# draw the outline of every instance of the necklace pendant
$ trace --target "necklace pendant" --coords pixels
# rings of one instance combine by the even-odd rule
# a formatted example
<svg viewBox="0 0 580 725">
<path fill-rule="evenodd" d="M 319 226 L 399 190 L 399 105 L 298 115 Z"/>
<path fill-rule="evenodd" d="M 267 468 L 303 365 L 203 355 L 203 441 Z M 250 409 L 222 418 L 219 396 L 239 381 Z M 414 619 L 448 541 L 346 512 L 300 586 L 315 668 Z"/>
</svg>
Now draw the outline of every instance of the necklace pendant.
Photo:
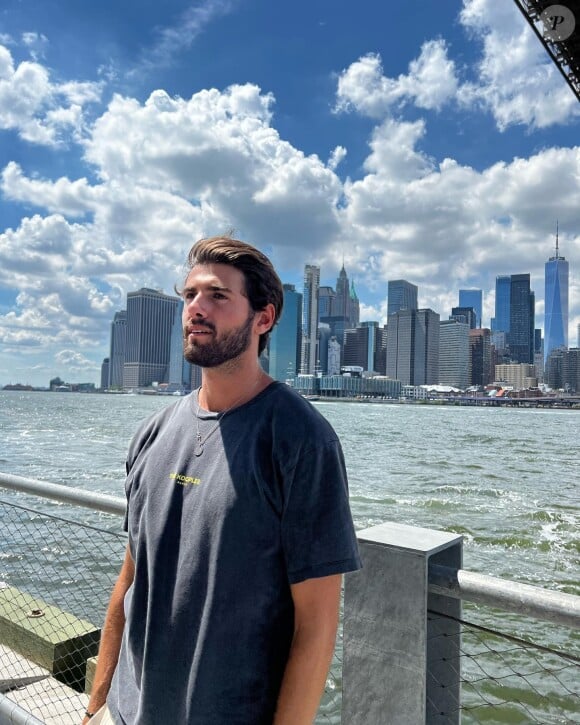
<svg viewBox="0 0 580 725">
<path fill-rule="evenodd" d="M 203 445 L 201 437 L 202 436 L 198 434 L 194 448 L 194 455 L 198 457 L 202 455 L 203 451 Z"/>
</svg>

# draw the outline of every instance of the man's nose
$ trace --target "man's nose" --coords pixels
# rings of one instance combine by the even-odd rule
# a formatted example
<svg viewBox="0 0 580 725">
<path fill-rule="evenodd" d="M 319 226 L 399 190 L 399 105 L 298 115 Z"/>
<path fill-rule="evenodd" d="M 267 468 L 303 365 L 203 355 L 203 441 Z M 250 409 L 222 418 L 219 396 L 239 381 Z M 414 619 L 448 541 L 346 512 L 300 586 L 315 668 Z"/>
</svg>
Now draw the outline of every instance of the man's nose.
<svg viewBox="0 0 580 725">
<path fill-rule="evenodd" d="M 191 317 L 205 317 L 207 312 L 206 307 L 204 303 L 204 299 L 200 292 L 196 295 L 192 295 L 185 305 L 190 316 Z"/>
</svg>

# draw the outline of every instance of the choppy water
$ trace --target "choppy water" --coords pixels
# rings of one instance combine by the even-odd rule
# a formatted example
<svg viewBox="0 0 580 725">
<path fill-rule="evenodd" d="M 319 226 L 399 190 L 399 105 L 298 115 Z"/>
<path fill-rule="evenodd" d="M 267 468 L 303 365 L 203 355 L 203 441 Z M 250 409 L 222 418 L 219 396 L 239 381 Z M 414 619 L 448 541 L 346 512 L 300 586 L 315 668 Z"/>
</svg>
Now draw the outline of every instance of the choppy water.
<svg viewBox="0 0 580 725">
<path fill-rule="evenodd" d="M 578 452 L 580 417 L 575 411 L 354 403 L 315 402 L 316 407 L 330 420 L 342 440 L 349 474 L 352 509 L 357 529 L 389 520 L 461 533 L 465 536 L 464 568 L 573 593 L 580 594 Z M 118 495 L 123 493 L 124 460 L 128 442 L 139 421 L 155 410 L 173 401 L 164 397 L 0 392 L 0 471 Z M 45 511 L 56 505 L 43 502 Z M 571 639 L 563 637 L 569 652 Z M 118 528 L 118 520 L 109 525 Z"/>
</svg>

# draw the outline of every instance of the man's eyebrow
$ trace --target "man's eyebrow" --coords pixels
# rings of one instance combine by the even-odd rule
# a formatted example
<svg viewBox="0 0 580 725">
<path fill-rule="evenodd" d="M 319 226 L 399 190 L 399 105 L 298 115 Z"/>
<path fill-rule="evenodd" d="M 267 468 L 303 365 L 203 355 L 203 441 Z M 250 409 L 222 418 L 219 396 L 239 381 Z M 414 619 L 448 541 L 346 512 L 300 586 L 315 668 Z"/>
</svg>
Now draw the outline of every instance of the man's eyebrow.
<svg viewBox="0 0 580 725">
<path fill-rule="evenodd" d="M 231 289 L 223 286 L 215 285 L 209 285 L 208 288 L 210 291 L 214 291 L 232 293 Z M 194 286 L 186 286 L 182 292 L 184 294 L 196 291 L 198 289 Z"/>
</svg>

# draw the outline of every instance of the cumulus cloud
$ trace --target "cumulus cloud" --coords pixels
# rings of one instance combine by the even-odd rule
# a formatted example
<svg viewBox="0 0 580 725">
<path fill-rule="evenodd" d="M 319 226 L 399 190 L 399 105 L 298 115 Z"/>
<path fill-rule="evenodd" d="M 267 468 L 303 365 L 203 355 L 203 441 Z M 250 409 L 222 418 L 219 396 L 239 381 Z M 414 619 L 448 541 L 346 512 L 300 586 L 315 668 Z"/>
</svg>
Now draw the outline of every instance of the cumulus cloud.
<svg viewBox="0 0 580 725">
<path fill-rule="evenodd" d="M 336 110 L 341 111 L 355 110 L 372 118 L 382 118 L 394 108 L 405 103 L 412 103 L 420 109 L 439 110 L 444 104 L 455 96 L 458 84 L 454 62 L 449 59 L 447 46 L 444 40 L 438 39 L 424 43 L 419 56 L 409 64 L 409 73 L 399 75 L 397 79 L 384 76 L 381 58 L 378 54 L 366 54 L 341 73 L 338 80 Z"/>
<path fill-rule="evenodd" d="M 98 97 L 98 87 L 80 83 L 56 84 L 42 64 L 28 62 L 16 67 L 8 50 L 0 46 L 0 128 L 13 128 L 30 141 L 55 144 L 67 128 L 84 129 L 74 137 L 88 169 L 77 177 L 59 174 L 52 178 L 27 170 L 25 162 L 9 161 L 1 171 L 0 189 L 5 199 L 23 205 L 30 213 L 13 229 L 0 230 L 0 287 L 17 294 L 16 303 L 0 315 L 0 340 L 4 350 L 34 350 L 72 371 L 92 368 L 105 355 L 110 319 L 124 305 L 127 292 L 145 285 L 169 290 L 181 277 L 181 264 L 192 242 L 204 234 L 235 228 L 237 233 L 271 252 L 278 267 L 296 272 L 304 262 L 320 262 L 324 276 L 340 267 L 343 252 L 349 275 L 356 280 L 364 317 L 386 321 L 386 280 L 402 277 L 419 285 L 419 301 L 446 316 L 459 287 L 480 286 L 491 292 L 496 274 L 532 271 L 537 298 L 543 297 L 542 263 L 550 252 L 555 216 L 560 220 L 561 246 L 573 269 L 580 266 L 578 183 L 580 167 L 580 148 L 546 148 L 525 159 L 514 159 L 477 170 L 451 159 L 430 158 L 422 149 L 429 126 L 429 113 L 459 99 L 464 108 L 491 109 L 502 128 L 512 123 L 539 124 L 539 106 L 527 120 L 507 102 L 518 89 L 500 85 L 499 71 L 480 71 L 470 87 L 461 84 L 447 44 L 439 39 L 425 43 L 405 75 L 389 79 L 378 55 L 365 55 L 344 71 L 337 80 L 336 109 L 355 111 L 375 120 L 359 176 L 342 181 L 335 172 L 347 155 L 347 146 L 338 145 L 325 160 L 305 153 L 281 137 L 275 126 L 275 97 L 251 83 L 201 90 L 188 98 L 173 97 L 158 89 L 144 101 L 118 94 L 88 127 L 83 113 L 87 103 Z M 480 0 L 465 3 L 463 22 L 481 40 L 485 58 L 494 58 L 483 17 L 505 12 Z M 571 320 L 580 318 L 580 287 L 571 279 Z M 12 102 L 21 84 L 27 86 L 19 105 Z M 423 110 L 422 117 L 403 115 L 412 106 Z M 363 299 L 368 290 L 373 293 L 373 303 Z"/>
<path fill-rule="evenodd" d="M 82 134 L 84 121 L 83 107 L 88 103 L 95 102 L 100 99 L 101 88 L 98 84 L 86 82 L 70 82 L 64 83 L 52 82 L 48 70 L 37 62 L 25 61 L 16 66 L 7 47 L 0 45 L 0 130 L 15 130 L 23 140 L 40 145 L 54 146 L 70 137 L 76 138 Z"/>
<path fill-rule="evenodd" d="M 458 100 L 464 107 L 471 108 L 479 106 L 492 112 L 500 131 L 517 124 L 540 128 L 566 122 L 580 114 L 577 100 L 531 29 L 527 24 L 514 3 L 499 3 L 494 0 L 464 0 L 464 6 L 460 16 L 460 21 L 464 27 L 482 46 L 482 55 L 476 71 L 476 80 L 462 85 L 458 92 Z"/>
<path fill-rule="evenodd" d="M 499 3 L 494 0 L 465 0 L 459 19 L 464 29 L 481 49 L 480 60 L 471 68 L 463 69 L 463 73 L 472 77 L 461 82 L 456 64 L 450 56 L 450 50 L 443 38 L 424 42 L 418 57 L 409 64 L 408 73 L 393 78 L 385 74 L 380 55 L 371 53 L 363 56 L 342 71 L 338 79 L 335 110 L 339 112 L 354 111 L 379 121 L 408 105 L 427 111 L 441 109 L 445 104 L 455 103 L 465 110 L 490 112 L 499 130 L 503 131 L 513 124 L 539 128 L 565 123 L 580 115 L 580 108 L 575 97 L 514 3 Z"/>
<path fill-rule="evenodd" d="M 58 352 L 54 357 L 57 363 L 65 367 L 72 372 L 91 371 L 96 369 L 95 363 L 87 358 L 79 352 L 72 350 L 66 349 Z"/>
</svg>

